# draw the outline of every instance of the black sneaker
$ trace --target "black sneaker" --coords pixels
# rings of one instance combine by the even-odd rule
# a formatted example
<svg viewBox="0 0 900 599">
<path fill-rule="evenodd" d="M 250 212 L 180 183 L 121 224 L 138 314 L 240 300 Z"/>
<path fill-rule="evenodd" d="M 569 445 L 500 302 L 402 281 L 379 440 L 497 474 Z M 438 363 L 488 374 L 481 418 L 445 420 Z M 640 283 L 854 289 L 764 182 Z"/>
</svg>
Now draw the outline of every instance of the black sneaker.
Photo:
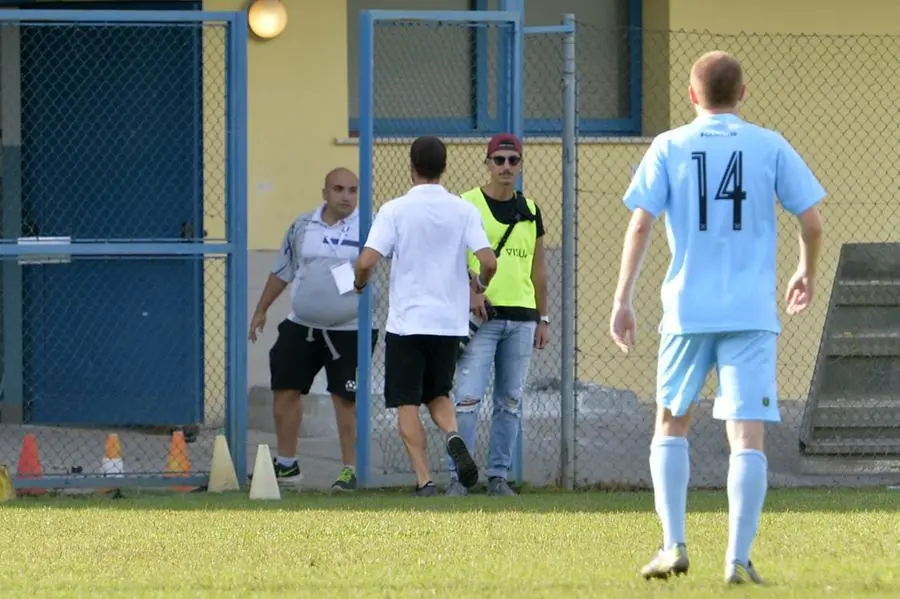
<svg viewBox="0 0 900 599">
<path fill-rule="evenodd" d="M 429 497 L 437 495 L 437 489 L 433 481 L 428 481 L 425 485 L 421 486 L 417 486 L 415 490 L 414 495 L 418 497 Z"/>
<path fill-rule="evenodd" d="M 303 477 L 296 460 L 289 466 L 285 466 L 279 463 L 276 457 L 273 461 L 275 476 L 279 486 L 287 486 L 296 485 Z"/>
<path fill-rule="evenodd" d="M 459 481 L 464 487 L 469 488 L 473 487 L 478 481 L 478 469 L 463 440 L 457 433 L 452 433 L 448 436 L 447 443 L 447 450 L 450 456 L 453 460 L 456 466 Z"/>
</svg>

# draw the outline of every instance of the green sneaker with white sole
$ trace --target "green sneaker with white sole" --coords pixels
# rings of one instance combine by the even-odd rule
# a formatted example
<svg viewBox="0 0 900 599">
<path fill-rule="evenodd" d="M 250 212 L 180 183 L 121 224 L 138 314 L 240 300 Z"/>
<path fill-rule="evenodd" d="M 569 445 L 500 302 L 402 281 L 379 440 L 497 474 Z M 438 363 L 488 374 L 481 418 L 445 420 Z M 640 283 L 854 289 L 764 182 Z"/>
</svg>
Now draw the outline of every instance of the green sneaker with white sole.
<svg viewBox="0 0 900 599">
<path fill-rule="evenodd" d="M 354 470 L 348 467 L 344 467 L 332 486 L 332 490 L 341 491 L 351 491 L 357 489 L 357 479 Z"/>
</svg>

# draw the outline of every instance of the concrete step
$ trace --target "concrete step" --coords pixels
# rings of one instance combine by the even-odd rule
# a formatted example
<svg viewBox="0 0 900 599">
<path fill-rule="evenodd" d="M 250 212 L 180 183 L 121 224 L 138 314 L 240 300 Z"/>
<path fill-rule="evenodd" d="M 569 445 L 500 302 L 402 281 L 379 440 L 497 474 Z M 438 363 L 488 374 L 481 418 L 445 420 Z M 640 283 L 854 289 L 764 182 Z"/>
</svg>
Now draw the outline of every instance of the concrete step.
<svg viewBox="0 0 900 599">
<path fill-rule="evenodd" d="M 889 331 L 887 332 L 844 332 L 830 335 L 825 350 L 829 357 L 896 357 L 900 367 L 900 331 Z"/>
<path fill-rule="evenodd" d="M 900 438 L 889 439 L 873 438 L 856 438 L 852 439 L 813 439 L 802 445 L 801 450 L 804 455 L 815 456 L 866 456 L 874 458 L 900 457 Z"/>
<path fill-rule="evenodd" d="M 900 278 L 891 280 L 841 280 L 835 283 L 834 295 L 836 304 L 840 306 L 888 306 L 900 304 Z"/>
<path fill-rule="evenodd" d="M 846 243 L 842 245 L 837 278 L 843 280 L 900 280 L 900 244 L 893 242 L 883 242 L 867 243 Z"/>
<path fill-rule="evenodd" d="M 817 404 L 814 420 L 815 429 L 840 428 L 846 429 L 871 428 L 896 428 L 900 436 L 900 397 L 892 396 L 875 396 L 863 397 L 841 396 L 822 397 Z"/>
</svg>

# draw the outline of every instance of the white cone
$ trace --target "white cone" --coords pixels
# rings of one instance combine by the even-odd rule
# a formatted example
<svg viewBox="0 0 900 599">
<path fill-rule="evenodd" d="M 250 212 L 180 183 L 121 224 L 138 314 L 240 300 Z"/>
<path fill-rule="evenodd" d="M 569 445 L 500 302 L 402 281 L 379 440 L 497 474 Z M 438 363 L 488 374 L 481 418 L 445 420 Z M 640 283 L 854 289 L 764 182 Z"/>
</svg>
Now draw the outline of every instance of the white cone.
<svg viewBox="0 0 900 599">
<path fill-rule="evenodd" d="M 122 458 L 103 458 L 102 463 L 102 471 L 106 477 L 124 477 L 124 464 Z"/>
<path fill-rule="evenodd" d="M 259 443 L 257 451 L 255 463 L 249 495 L 250 499 L 271 500 L 280 500 L 281 496 L 279 487 L 275 476 L 274 467 L 270 451 L 268 445 Z"/>
<path fill-rule="evenodd" d="M 213 454 L 211 464 L 209 480 L 207 487 L 208 492 L 220 493 L 226 491 L 237 491 L 240 487 L 237 478 L 236 473 L 225 436 L 219 433 L 215 439 Z"/>
</svg>

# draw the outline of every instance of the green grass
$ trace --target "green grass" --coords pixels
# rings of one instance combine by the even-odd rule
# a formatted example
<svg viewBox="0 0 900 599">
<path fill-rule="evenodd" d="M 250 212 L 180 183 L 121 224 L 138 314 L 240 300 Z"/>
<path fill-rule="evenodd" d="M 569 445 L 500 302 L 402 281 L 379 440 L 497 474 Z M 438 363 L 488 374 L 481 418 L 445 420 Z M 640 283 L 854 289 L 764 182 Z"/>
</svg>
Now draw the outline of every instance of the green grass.
<svg viewBox="0 0 900 599">
<path fill-rule="evenodd" d="M 0 597 L 54 596 L 365 597 L 451 596 L 456 597 L 720 597 L 727 527 L 726 500 L 724 492 L 695 492 L 689 498 L 688 539 L 692 566 L 689 576 L 667 582 L 640 580 L 636 570 L 652 555 L 660 535 L 650 493 L 531 493 L 508 499 L 482 497 L 418 499 L 390 492 L 345 496 L 285 494 L 281 502 L 250 502 L 244 494 L 219 496 L 206 494 L 166 495 L 131 492 L 121 499 L 98 497 L 21 498 L 0 506 Z M 771 490 L 753 555 L 758 570 L 770 583 L 768 588 L 728 589 L 728 596 L 814 597 L 900 597 L 900 491 L 870 490 Z"/>
</svg>

